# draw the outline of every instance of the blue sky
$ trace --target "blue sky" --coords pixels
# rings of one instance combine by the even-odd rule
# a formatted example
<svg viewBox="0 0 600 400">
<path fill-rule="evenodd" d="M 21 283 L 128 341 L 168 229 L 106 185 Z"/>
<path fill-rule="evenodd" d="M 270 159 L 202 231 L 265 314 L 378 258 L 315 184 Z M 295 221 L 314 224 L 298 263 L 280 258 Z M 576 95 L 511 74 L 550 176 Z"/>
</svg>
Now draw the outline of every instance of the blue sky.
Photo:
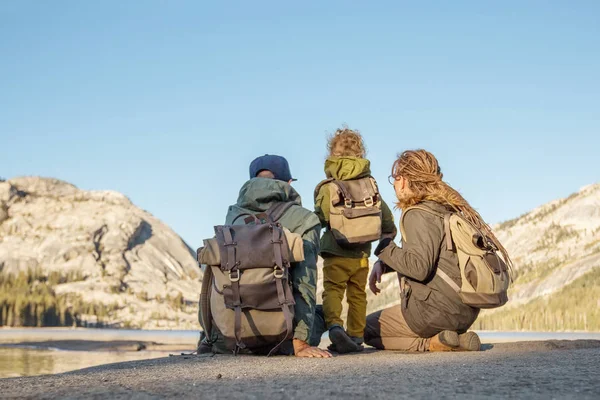
<svg viewBox="0 0 600 400">
<path fill-rule="evenodd" d="M 363 132 L 375 175 L 388 202 L 393 202 L 392 189 L 385 181 L 398 151 L 424 147 L 438 156 L 447 181 L 462 192 L 491 224 L 514 217 L 541 204 L 576 191 L 583 185 L 600 181 L 600 2 L 591 1 L 561 1 L 301 2 L 104 1 L 100 2 L 48 1 L 1 1 L 0 7 L 0 176 L 40 175 L 64 179 L 84 189 L 110 189 L 125 193 L 133 202 L 162 219 L 194 247 L 211 234 L 213 225 L 222 223 L 228 205 L 235 202 L 239 188 L 248 177 L 248 163 L 259 154 L 272 153 L 286 156 L 298 181 L 294 185 L 311 208 L 313 187 L 322 179 L 326 136 L 344 123 Z"/>
</svg>

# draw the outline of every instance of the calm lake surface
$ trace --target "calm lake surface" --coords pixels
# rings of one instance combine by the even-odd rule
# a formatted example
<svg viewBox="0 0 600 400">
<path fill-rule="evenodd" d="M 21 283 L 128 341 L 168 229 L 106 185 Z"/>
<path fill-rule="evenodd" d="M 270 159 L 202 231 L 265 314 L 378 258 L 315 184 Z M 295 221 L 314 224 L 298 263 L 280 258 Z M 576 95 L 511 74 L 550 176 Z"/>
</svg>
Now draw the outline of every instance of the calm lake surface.
<svg viewBox="0 0 600 400">
<path fill-rule="evenodd" d="M 0 378 L 5 378 L 60 373 L 105 364 L 145 359 L 159 358 L 194 350 L 199 336 L 198 331 L 156 331 L 101 329 L 38 328 L 28 329 L 0 329 Z M 30 345 L 26 342 L 57 341 L 71 341 L 134 341 L 153 342 L 172 345 L 169 351 L 142 350 L 138 351 L 80 351 L 60 350 L 47 345 L 42 347 Z M 484 343 L 491 343 L 538 340 L 553 340 L 600 339 L 600 333 L 574 332 L 487 332 L 478 332 Z M 174 351 L 173 346 L 181 350 Z"/>
<path fill-rule="evenodd" d="M 23 348 L 6 348 L 0 347 L 0 378 L 18 377 L 60 373 L 105 364 L 146 359 L 168 357 L 169 352 L 151 351 L 143 351 L 135 352 L 131 351 L 121 352 L 99 351 L 92 352 L 80 351 L 69 351 Z"/>
</svg>

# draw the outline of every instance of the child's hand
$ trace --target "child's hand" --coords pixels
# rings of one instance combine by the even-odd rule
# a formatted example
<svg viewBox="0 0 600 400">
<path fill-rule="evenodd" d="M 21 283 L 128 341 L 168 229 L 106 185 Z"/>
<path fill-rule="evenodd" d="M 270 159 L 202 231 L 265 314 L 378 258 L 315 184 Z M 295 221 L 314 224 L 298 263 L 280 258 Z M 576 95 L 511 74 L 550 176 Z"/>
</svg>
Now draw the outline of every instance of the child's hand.
<svg viewBox="0 0 600 400">
<path fill-rule="evenodd" d="M 377 294 L 381 292 L 381 290 L 377 287 L 377 283 L 381 283 L 381 278 L 383 274 L 383 265 L 381 261 L 377 261 L 373 266 L 373 268 L 369 278 L 369 287 L 373 294 L 377 295 Z"/>
</svg>

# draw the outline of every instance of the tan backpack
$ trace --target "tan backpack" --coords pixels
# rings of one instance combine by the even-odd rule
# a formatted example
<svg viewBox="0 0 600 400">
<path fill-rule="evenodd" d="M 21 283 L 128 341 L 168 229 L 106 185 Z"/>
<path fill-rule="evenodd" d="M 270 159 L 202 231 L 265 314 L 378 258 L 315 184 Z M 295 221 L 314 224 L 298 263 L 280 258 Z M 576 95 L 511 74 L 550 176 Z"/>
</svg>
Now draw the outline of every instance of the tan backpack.
<svg viewBox="0 0 600 400">
<path fill-rule="evenodd" d="M 381 200 L 377 184 L 374 178 L 368 177 L 344 181 L 336 180 L 332 178 L 324 180 L 317 185 L 314 195 L 315 202 L 321 188 L 326 185 L 329 190 L 330 200 L 329 228 L 338 244 L 344 247 L 372 242 L 380 239 L 382 221 Z"/>
<path fill-rule="evenodd" d="M 198 249 L 198 261 L 206 266 L 202 284 L 202 290 L 200 300 L 200 321 L 209 342 L 213 338 L 214 328 L 223 336 L 225 347 L 236 354 L 241 350 L 248 350 L 260 354 L 273 354 L 285 340 L 291 339 L 293 334 L 294 302 L 290 274 L 291 263 L 304 261 L 303 243 L 300 235 L 292 233 L 280 225 L 277 221 L 292 203 L 278 203 L 267 212 L 264 219 L 251 215 L 245 219 L 246 225 L 229 225 L 215 226 L 215 238 L 204 240 L 204 246 Z"/>
<path fill-rule="evenodd" d="M 455 252 L 458 256 L 461 279 L 460 288 L 445 272 L 438 268 L 436 272 L 450 287 L 458 293 L 464 304 L 477 308 L 496 308 L 505 304 L 508 300 L 507 291 L 511 281 L 509 271 L 505 262 L 498 254 L 498 250 L 492 241 L 459 214 L 451 212 L 445 214 L 439 213 L 429 208 L 420 206 L 413 206 L 404 210 L 401 219 L 400 227 L 403 239 L 407 240 L 404 229 L 404 218 L 409 210 L 418 209 L 441 218 L 444 223 L 447 250 Z"/>
</svg>

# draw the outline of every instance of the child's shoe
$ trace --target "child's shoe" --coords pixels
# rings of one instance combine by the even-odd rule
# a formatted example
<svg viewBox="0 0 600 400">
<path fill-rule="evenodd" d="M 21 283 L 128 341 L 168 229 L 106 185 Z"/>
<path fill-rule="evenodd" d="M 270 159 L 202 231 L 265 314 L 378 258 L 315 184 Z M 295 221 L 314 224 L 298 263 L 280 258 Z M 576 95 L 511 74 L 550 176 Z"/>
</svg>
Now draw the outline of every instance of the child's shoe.
<svg viewBox="0 0 600 400">
<path fill-rule="evenodd" d="M 339 326 L 333 326 L 329 331 L 329 336 L 332 343 L 328 348 L 329 350 L 334 351 L 341 354 L 355 352 L 359 352 L 363 350 L 363 346 L 359 345 L 353 341 L 351 337 L 347 335 L 343 328 Z"/>
</svg>

